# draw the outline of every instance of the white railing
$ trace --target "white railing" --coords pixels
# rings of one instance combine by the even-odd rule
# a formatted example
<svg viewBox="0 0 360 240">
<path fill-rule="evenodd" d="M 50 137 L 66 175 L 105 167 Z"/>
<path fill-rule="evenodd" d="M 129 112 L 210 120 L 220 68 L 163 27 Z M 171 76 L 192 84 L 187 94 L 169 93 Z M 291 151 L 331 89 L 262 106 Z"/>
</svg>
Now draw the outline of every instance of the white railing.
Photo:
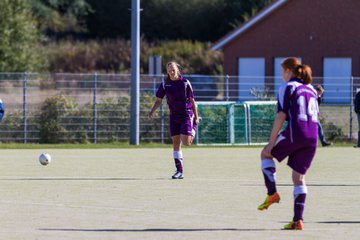
<svg viewBox="0 0 360 240">
<path fill-rule="evenodd" d="M 4 102 L 6 110 L 5 117 L 0 126 L 0 142 L 20 142 L 27 143 L 50 142 L 55 139 L 55 142 L 88 142 L 92 143 L 118 141 L 128 142 L 130 133 L 130 101 L 129 97 L 131 76 L 124 74 L 71 74 L 67 73 L 51 74 L 23 73 L 0 73 L 0 97 Z M 255 77 L 221 76 L 187 75 L 192 84 L 197 102 L 239 102 L 259 100 L 264 101 L 275 100 L 276 93 L 274 81 L 280 81 L 276 77 Z M 341 79 L 342 85 L 338 80 L 333 84 L 329 84 L 330 80 L 326 81 L 324 97 L 324 102 L 321 106 L 321 112 L 322 120 L 330 126 L 325 128 L 325 135 L 334 135 L 330 127 L 337 126 L 336 131 L 341 131 L 340 135 L 343 140 L 352 140 L 358 130 L 353 118 L 353 97 L 360 86 L 360 78 L 353 77 Z M 168 113 L 166 103 L 158 112 L 155 119 L 148 119 L 147 114 L 155 99 L 154 95 L 164 75 L 141 75 L 140 86 L 141 95 L 140 104 L 140 142 L 170 142 L 168 131 Z M 55 109 L 46 109 L 45 102 L 56 95 L 66 102 L 50 105 Z M 315 77 L 314 84 L 323 84 L 324 79 Z M 45 117 L 51 118 L 55 114 L 54 123 Z"/>
</svg>

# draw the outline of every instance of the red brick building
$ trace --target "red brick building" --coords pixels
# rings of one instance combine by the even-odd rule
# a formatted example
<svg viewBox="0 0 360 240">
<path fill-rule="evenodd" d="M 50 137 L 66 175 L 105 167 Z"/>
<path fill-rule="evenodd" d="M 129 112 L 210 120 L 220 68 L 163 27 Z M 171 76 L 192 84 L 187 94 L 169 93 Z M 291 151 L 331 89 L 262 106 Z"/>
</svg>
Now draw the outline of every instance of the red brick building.
<svg viewBox="0 0 360 240">
<path fill-rule="evenodd" d="M 241 88 L 241 76 L 274 76 L 274 78 L 258 79 L 250 82 L 263 82 L 275 90 L 279 84 L 278 79 L 280 75 L 280 64 L 283 58 L 291 56 L 299 57 L 302 62 L 312 67 L 314 76 L 322 77 L 321 82 L 327 90 L 323 98 L 330 103 L 340 96 L 344 98 L 341 102 L 348 102 L 352 94 L 350 90 L 351 86 L 351 76 L 360 77 L 360 0 L 276 0 L 272 4 L 241 26 L 221 39 L 213 45 L 213 50 L 224 50 L 224 73 L 239 78 L 231 78 L 233 82 L 237 82 Z M 360 85 L 355 84 L 353 91 Z"/>
</svg>

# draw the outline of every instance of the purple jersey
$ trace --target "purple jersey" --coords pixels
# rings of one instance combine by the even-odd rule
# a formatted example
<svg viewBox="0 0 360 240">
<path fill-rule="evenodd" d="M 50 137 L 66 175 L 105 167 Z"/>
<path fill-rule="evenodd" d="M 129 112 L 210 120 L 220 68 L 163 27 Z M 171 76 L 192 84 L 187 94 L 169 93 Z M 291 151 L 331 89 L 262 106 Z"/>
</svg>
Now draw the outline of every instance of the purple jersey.
<svg viewBox="0 0 360 240">
<path fill-rule="evenodd" d="M 170 80 L 161 83 L 156 93 L 156 97 L 162 98 L 166 95 L 168 104 L 170 111 L 171 116 L 180 116 L 192 115 L 192 102 L 189 100 L 194 98 L 193 90 L 189 80 L 185 79 L 184 77 L 180 76 L 179 80 L 174 81 Z"/>
<path fill-rule="evenodd" d="M 311 84 L 303 84 L 300 79 L 293 78 L 295 79 L 291 79 L 279 89 L 278 102 L 278 112 L 281 111 L 286 113 L 286 120 L 289 122 L 285 131 L 289 131 L 290 137 L 291 142 L 300 142 L 310 140 L 317 139 L 318 135 L 317 123 L 318 121 L 319 109 L 317 99 L 317 95 L 316 91 Z"/>
</svg>

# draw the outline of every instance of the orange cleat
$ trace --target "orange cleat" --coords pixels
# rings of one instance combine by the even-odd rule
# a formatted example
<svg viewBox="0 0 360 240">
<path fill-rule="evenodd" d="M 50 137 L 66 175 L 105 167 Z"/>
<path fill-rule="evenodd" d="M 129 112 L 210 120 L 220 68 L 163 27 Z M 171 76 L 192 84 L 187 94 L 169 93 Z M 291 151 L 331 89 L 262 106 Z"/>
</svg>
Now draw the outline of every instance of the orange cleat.
<svg viewBox="0 0 360 240">
<path fill-rule="evenodd" d="M 268 209 L 268 207 L 274 203 L 279 203 L 280 201 L 280 197 L 278 193 L 276 192 L 272 195 L 268 195 L 265 200 L 262 204 L 258 206 L 258 210 L 264 210 Z"/>
<path fill-rule="evenodd" d="M 304 227 L 303 222 L 302 220 L 297 220 L 299 221 L 292 221 L 289 223 L 285 225 L 283 229 L 286 230 L 303 230 Z"/>
</svg>

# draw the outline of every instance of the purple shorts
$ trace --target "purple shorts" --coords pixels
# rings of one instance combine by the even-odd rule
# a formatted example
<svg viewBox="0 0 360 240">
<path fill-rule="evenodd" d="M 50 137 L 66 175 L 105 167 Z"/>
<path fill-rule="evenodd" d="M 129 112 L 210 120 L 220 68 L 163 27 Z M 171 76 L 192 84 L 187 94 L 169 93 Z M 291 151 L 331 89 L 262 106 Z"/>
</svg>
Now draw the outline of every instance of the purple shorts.
<svg viewBox="0 0 360 240">
<path fill-rule="evenodd" d="M 186 115 L 182 117 L 174 117 L 170 115 L 170 133 L 171 137 L 174 136 L 178 135 L 182 135 L 195 136 L 196 125 L 194 122 L 194 115 L 192 114 L 190 115 Z"/>
<path fill-rule="evenodd" d="M 271 155 L 275 158 L 280 162 L 284 160 L 288 156 L 288 165 L 295 171 L 299 173 L 304 175 L 308 170 L 315 155 L 317 144 L 317 139 L 309 139 L 292 143 L 290 139 L 290 135 L 288 131 L 285 131 L 278 135 L 277 139 L 277 143 L 271 151 Z"/>
</svg>

